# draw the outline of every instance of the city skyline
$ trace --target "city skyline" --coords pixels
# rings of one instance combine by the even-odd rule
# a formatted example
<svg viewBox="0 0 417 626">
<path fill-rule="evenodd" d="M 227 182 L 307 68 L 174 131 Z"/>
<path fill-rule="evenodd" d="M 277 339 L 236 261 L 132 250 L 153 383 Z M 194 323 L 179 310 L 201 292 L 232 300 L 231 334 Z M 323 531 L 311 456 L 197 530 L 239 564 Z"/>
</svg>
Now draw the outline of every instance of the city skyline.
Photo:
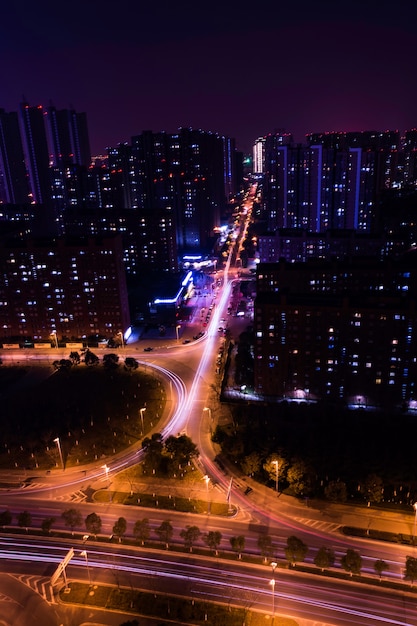
<svg viewBox="0 0 417 626">
<path fill-rule="evenodd" d="M 405 130 L 417 126 L 416 97 L 413 62 L 415 43 L 416 6 L 409 0 L 401 1 L 393 8 L 390 2 L 349 3 L 348 8 L 323 0 L 313 5 L 303 1 L 292 6 L 263 1 L 254 8 L 240 6 L 235 2 L 199 7 L 187 2 L 172 6 L 168 3 L 144 7 L 122 0 L 116 12 L 109 2 L 82 4 L 77 0 L 63 19 L 57 6 L 45 2 L 41 8 L 23 1 L 23 7 L 6 6 L 1 28 L 0 65 L 3 80 L 0 95 L 0 107 L 13 112 L 25 98 L 32 105 L 53 103 L 57 108 L 74 108 L 87 114 L 92 154 L 103 153 L 107 147 L 126 142 L 144 130 L 175 132 L 180 127 L 200 128 L 235 138 L 238 150 L 249 153 L 256 138 L 281 129 L 293 134 L 296 141 L 302 141 L 308 132 L 379 130 Z"/>
</svg>

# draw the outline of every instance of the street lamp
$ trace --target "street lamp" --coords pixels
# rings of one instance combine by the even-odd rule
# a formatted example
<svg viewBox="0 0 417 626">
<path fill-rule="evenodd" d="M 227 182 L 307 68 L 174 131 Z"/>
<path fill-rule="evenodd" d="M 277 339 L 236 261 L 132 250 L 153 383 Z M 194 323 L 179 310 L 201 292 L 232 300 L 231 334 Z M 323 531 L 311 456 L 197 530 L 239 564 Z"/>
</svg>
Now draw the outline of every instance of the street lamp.
<svg viewBox="0 0 417 626">
<path fill-rule="evenodd" d="M 208 411 L 209 417 L 209 418 L 212 422 L 212 416 L 211 409 L 209 407 L 205 407 L 204 406 L 203 411 Z"/>
<path fill-rule="evenodd" d="M 275 584 L 275 579 L 271 579 L 269 583 L 271 585 L 272 589 L 272 614 L 274 617 L 275 609 L 275 598 L 274 594 Z"/>
<path fill-rule="evenodd" d="M 209 514 L 209 485 L 210 479 L 208 475 L 204 475 L 203 479 L 206 483 L 207 499 L 207 514 Z"/>
<path fill-rule="evenodd" d="M 176 339 L 178 343 L 179 340 L 179 330 L 181 327 L 178 323 L 175 328 L 176 330 Z"/>
<path fill-rule="evenodd" d="M 109 470 L 110 468 L 106 465 L 108 464 L 105 464 L 101 466 L 103 470 L 104 469 L 105 471 L 107 481 L 108 479 Z"/>
<path fill-rule="evenodd" d="M 65 469 L 64 464 L 62 452 L 61 445 L 59 437 L 58 437 L 54 439 L 54 443 L 56 443 L 58 449 L 61 462 L 63 470 Z"/>
<path fill-rule="evenodd" d="M 144 421 L 143 414 L 145 410 L 146 412 L 146 407 L 143 407 L 139 409 L 140 413 L 141 420 L 142 432 L 142 436 L 144 433 Z"/>
<path fill-rule="evenodd" d="M 279 478 L 279 463 L 277 460 L 273 460 L 272 463 L 276 468 L 276 488 L 277 494 L 279 491 L 279 482 L 278 484 Z"/>
<path fill-rule="evenodd" d="M 85 550 L 80 553 L 80 556 L 84 556 L 85 558 L 87 570 L 89 583 L 89 584 L 91 588 L 91 581 L 90 568 L 89 568 L 87 552 L 86 550 Z"/>
</svg>

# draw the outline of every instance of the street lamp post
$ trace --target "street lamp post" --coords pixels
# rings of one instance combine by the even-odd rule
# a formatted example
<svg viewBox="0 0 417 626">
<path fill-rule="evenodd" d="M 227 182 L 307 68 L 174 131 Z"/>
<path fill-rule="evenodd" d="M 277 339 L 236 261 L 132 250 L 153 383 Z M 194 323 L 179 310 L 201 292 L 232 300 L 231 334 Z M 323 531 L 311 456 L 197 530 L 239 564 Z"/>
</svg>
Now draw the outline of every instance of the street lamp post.
<svg viewBox="0 0 417 626">
<path fill-rule="evenodd" d="M 269 583 L 271 585 L 272 589 L 272 616 L 274 616 L 275 610 L 275 597 L 274 593 L 275 585 L 275 579 L 271 579 Z"/>
<path fill-rule="evenodd" d="M 108 480 L 109 470 L 110 468 L 106 465 L 108 464 L 105 464 L 101 466 L 105 471 L 106 476 L 106 480 Z"/>
<path fill-rule="evenodd" d="M 85 558 L 87 570 L 89 583 L 89 584 L 91 588 L 91 581 L 90 568 L 89 568 L 87 552 L 88 551 L 84 550 L 80 553 L 80 556 L 84 556 Z"/>
<path fill-rule="evenodd" d="M 146 407 L 143 407 L 139 409 L 140 413 L 141 420 L 142 434 L 143 436 L 144 432 L 144 421 L 143 414 L 145 410 L 146 412 Z"/>
<path fill-rule="evenodd" d="M 57 437 L 54 439 L 54 443 L 56 443 L 58 449 L 61 462 L 63 470 L 65 469 L 64 464 L 62 452 L 61 445 L 59 437 Z"/>
<path fill-rule="evenodd" d="M 207 514 L 209 514 L 209 485 L 210 479 L 208 475 L 204 475 L 203 479 L 206 483 L 207 501 Z"/>
<path fill-rule="evenodd" d="M 276 490 L 278 494 L 279 492 L 279 463 L 277 460 L 273 460 L 272 463 L 276 468 Z"/>
<path fill-rule="evenodd" d="M 212 413 L 210 408 L 209 407 L 205 407 L 204 406 L 203 411 L 207 411 L 208 412 L 210 421 L 212 421 Z"/>
<path fill-rule="evenodd" d="M 277 566 L 277 562 L 272 562 L 270 563 L 272 570 L 272 574 L 273 578 L 271 579 L 269 584 L 271 585 L 272 589 L 272 615 L 274 618 L 275 608 L 275 595 L 274 593 L 276 580 L 275 582 L 275 570 Z"/>
<path fill-rule="evenodd" d="M 179 340 L 179 330 L 181 327 L 178 323 L 175 328 L 176 328 L 176 339 L 178 343 Z"/>
</svg>

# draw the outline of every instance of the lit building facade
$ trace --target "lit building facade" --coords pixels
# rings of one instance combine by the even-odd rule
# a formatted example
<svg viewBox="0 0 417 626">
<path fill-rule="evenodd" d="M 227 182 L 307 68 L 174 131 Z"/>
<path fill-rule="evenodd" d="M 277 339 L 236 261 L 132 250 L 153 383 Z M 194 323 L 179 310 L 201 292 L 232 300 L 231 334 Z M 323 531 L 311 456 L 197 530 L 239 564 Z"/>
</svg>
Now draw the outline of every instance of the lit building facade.
<svg viewBox="0 0 417 626">
<path fill-rule="evenodd" d="M 4 242 L 0 249 L 0 268 L 1 274 L 0 297 L 0 340 L 6 341 L 12 338 L 29 339 L 36 341 L 48 340 L 54 331 L 59 339 L 73 340 L 96 335 L 109 338 L 127 330 L 130 325 L 130 315 L 120 236 L 105 238 L 57 239 L 28 239 L 24 241 Z"/>
<path fill-rule="evenodd" d="M 263 189 L 264 214 L 268 231 L 275 231 L 280 228 L 306 229 L 312 232 L 323 232 L 328 229 L 352 229 L 369 233 L 376 233 L 381 226 L 379 211 L 381 196 L 385 190 L 410 186 L 415 189 L 417 185 L 415 131 L 408 131 L 403 138 L 397 131 L 376 132 L 369 131 L 354 133 L 327 133 L 307 135 L 305 144 L 295 144 L 290 141 L 283 142 L 281 136 L 272 134 L 265 137 L 264 151 L 265 155 Z"/>
<path fill-rule="evenodd" d="M 297 399 L 323 399 L 369 406 L 412 406 L 416 400 L 417 364 L 417 312 L 416 307 L 417 261 L 412 253 L 396 260 L 379 261 L 370 258 L 339 261 L 311 261 L 300 263 L 259 264 L 257 271 L 257 294 L 254 309 L 255 349 L 255 389 L 265 396 Z"/>
</svg>

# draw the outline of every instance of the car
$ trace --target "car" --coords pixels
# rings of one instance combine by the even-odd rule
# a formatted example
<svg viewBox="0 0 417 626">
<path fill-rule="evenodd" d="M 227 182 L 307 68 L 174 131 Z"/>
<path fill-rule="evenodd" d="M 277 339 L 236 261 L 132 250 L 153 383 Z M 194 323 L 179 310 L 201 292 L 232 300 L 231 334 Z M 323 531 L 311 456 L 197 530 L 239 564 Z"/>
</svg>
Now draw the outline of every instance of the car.
<svg viewBox="0 0 417 626">
<path fill-rule="evenodd" d="M 186 344 L 190 343 L 190 339 L 186 339 L 181 343 Z"/>
<path fill-rule="evenodd" d="M 148 347 L 144 348 L 145 353 L 146 352 L 149 352 L 153 350 L 153 348 L 151 347 Z"/>
</svg>

